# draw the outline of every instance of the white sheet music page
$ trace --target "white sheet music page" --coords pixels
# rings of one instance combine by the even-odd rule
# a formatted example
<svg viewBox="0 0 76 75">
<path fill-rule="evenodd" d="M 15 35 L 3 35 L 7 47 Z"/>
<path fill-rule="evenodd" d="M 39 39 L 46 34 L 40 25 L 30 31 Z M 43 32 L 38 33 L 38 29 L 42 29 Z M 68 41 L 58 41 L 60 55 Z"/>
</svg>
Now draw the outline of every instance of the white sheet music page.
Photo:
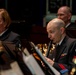
<svg viewBox="0 0 76 75">
<path fill-rule="evenodd" d="M 12 63 L 11 64 L 12 69 L 16 74 L 17 75 L 23 75 L 23 74 L 17 62 L 16 61 Z"/>
<path fill-rule="evenodd" d="M 23 75 L 23 74 L 20 69 L 16 61 L 10 64 L 11 68 L 12 69 L 5 69 L 7 70 L 0 69 L 0 75 Z"/>
<path fill-rule="evenodd" d="M 32 55 L 26 56 L 23 54 L 23 59 L 25 63 L 28 67 L 33 75 L 45 75 L 41 68 L 40 67 L 37 62 Z"/>
<path fill-rule="evenodd" d="M 19 75 L 17 74 L 11 69 L 7 70 L 2 70 L 0 71 L 0 75 Z"/>
</svg>

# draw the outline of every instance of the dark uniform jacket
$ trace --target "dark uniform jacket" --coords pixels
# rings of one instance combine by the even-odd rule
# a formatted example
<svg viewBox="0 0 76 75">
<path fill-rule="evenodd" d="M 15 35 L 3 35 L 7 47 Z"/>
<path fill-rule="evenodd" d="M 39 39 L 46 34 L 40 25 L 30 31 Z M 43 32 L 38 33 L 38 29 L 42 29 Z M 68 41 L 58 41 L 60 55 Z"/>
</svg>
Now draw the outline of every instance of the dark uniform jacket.
<svg viewBox="0 0 76 75">
<path fill-rule="evenodd" d="M 67 35 L 63 40 L 61 44 L 58 48 L 55 48 L 57 49 L 52 52 L 54 53 L 49 53 L 49 56 L 47 56 L 53 60 L 54 59 L 55 59 L 54 62 L 55 62 L 53 66 L 55 68 L 61 73 L 62 73 L 66 72 L 71 71 L 72 67 L 74 67 L 74 64 L 73 59 L 76 55 L 76 40 L 68 37 Z"/>
<path fill-rule="evenodd" d="M 22 49 L 20 52 L 19 48 L 21 48 L 21 44 L 20 35 L 13 32 L 9 30 L 8 30 L 1 36 L 0 37 L 0 41 L 2 41 L 2 44 L 4 48 L 2 52 L 0 52 L 0 69 L 2 66 L 3 71 L 5 68 L 7 70 L 11 68 L 10 65 L 12 62 L 17 61 L 18 64 L 22 71 L 24 75 L 31 75 L 30 69 L 29 71 L 23 60 L 22 51 Z"/>
<path fill-rule="evenodd" d="M 10 30 L 9 28 L 1 37 L 0 35 L 0 40 L 2 41 L 6 41 L 13 42 L 17 47 L 20 43 L 21 45 L 20 35 L 11 31 Z"/>
<path fill-rule="evenodd" d="M 76 31 L 76 24 L 74 23 L 69 23 L 71 24 L 67 27 L 66 28 L 66 33 L 69 37 L 74 38 L 76 38 L 76 33 L 75 35 Z"/>
</svg>

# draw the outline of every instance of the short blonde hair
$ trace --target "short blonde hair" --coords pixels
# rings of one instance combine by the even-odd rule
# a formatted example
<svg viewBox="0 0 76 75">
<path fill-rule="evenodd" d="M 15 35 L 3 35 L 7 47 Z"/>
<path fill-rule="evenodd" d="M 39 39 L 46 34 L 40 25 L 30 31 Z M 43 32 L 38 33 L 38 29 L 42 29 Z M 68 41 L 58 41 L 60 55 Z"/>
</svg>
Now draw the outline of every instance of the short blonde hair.
<svg viewBox="0 0 76 75">
<path fill-rule="evenodd" d="M 11 23 L 11 20 L 9 15 L 6 9 L 0 9 L 0 13 L 4 22 L 6 23 L 6 28 L 8 28 Z"/>
</svg>

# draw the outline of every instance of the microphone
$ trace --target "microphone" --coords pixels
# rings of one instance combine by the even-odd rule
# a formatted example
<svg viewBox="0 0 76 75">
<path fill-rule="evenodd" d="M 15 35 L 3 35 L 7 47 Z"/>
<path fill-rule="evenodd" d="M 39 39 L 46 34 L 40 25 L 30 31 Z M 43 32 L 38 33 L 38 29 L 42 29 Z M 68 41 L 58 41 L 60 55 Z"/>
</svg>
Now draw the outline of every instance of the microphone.
<svg viewBox="0 0 76 75">
<path fill-rule="evenodd" d="M 45 58 L 42 54 L 40 50 L 35 46 L 33 42 L 30 42 L 30 44 L 34 49 L 37 54 L 45 65 L 46 66 L 48 66 L 45 68 L 49 68 L 48 71 L 52 71 L 50 72 L 54 74 L 52 75 L 60 75 L 60 73 L 53 67 L 47 62 Z"/>
<path fill-rule="evenodd" d="M 46 57 L 48 57 L 50 50 L 50 49 L 52 46 L 52 39 L 49 43 L 48 48 L 46 55 Z"/>
</svg>

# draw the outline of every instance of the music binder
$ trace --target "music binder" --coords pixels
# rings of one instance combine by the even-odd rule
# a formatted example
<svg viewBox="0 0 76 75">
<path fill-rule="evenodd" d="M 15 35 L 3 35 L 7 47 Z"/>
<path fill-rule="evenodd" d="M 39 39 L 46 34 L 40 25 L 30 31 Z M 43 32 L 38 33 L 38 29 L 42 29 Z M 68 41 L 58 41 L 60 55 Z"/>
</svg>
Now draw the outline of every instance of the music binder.
<svg viewBox="0 0 76 75">
<path fill-rule="evenodd" d="M 59 72 L 47 62 L 45 58 L 42 54 L 40 50 L 35 46 L 33 42 L 29 42 L 30 44 L 34 49 L 37 54 L 45 65 L 46 66 L 47 66 L 54 75 L 60 75 L 60 72 Z"/>
<path fill-rule="evenodd" d="M 44 73 L 38 64 L 34 57 L 30 54 L 29 53 L 27 49 L 26 48 L 24 49 L 23 58 L 24 62 L 30 70 L 32 74 L 33 75 L 46 75 Z"/>
</svg>

